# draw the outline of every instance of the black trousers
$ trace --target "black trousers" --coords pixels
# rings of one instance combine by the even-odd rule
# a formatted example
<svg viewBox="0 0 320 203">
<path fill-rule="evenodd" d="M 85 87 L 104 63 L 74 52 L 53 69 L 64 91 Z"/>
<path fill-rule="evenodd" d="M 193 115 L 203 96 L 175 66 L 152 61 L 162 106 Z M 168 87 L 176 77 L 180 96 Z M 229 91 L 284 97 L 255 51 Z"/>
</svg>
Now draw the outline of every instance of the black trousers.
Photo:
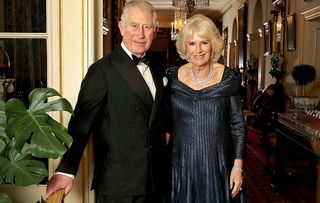
<svg viewBox="0 0 320 203">
<path fill-rule="evenodd" d="M 97 195 L 96 199 L 96 203 L 149 203 L 148 200 L 147 196 L 137 196 L 121 197 L 117 197 L 102 195 Z"/>
<path fill-rule="evenodd" d="M 96 203 L 165 203 L 165 198 L 161 198 L 150 195 L 150 196 L 143 195 L 139 196 L 118 197 L 103 195 L 102 195 L 96 194 Z"/>
</svg>

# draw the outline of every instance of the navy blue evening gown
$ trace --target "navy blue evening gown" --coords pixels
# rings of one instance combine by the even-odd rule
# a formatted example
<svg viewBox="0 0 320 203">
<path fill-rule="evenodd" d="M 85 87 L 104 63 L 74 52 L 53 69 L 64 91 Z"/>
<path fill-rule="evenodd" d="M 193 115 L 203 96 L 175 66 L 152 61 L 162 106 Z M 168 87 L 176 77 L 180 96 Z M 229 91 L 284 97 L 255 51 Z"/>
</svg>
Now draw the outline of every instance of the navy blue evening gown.
<svg viewBox="0 0 320 203">
<path fill-rule="evenodd" d="M 245 125 L 242 109 L 242 105 L 240 97 L 240 76 L 235 70 L 225 67 L 222 79 L 220 83 L 205 88 L 201 90 L 193 90 L 181 82 L 177 78 L 177 69 L 171 72 L 170 77 L 171 102 L 172 130 L 171 134 L 172 150 L 172 185 L 170 202 L 175 203 L 214 203 L 245 202 L 244 189 L 239 193 L 235 199 L 231 199 L 231 192 L 229 188 L 229 179 L 232 166 L 235 158 L 244 158 L 246 146 Z"/>
</svg>

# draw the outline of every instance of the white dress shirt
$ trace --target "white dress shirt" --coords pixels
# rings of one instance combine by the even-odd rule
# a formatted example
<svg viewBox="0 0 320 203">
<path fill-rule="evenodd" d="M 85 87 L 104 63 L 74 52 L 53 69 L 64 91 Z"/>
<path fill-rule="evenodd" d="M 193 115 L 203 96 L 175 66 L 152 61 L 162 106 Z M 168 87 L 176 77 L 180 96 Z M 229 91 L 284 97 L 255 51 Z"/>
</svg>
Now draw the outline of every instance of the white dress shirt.
<svg viewBox="0 0 320 203">
<path fill-rule="evenodd" d="M 143 77 L 148 87 L 153 98 L 153 100 L 155 99 L 156 89 L 153 79 L 152 74 L 150 70 L 149 66 L 141 62 L 140 61 L 137 65 L 137 67 L 139 71 Z M 132 54 L 125 46 L 123 42 L 122 41 L 121 46 L 125 51 L 132 60 Z M 75 178 L 74 175 L 66 173 L 61 172 L 57 172 L 54 174 L 58 174 L 67 176 L 73 179 Z"/>
<path fill-rule="evenodd" d="M 153 100 L 155 99 L 156 89 L 150 68 L 149 66 L 141 62 L 140 61 L 137 65 L 137 67 L 139 71 L 143 77 L 148 87 L 153 98 Z M 121 46 L 131 59 L 132 59 L 132 54 L 126 47 L 122 41 Z"/>
</svg>

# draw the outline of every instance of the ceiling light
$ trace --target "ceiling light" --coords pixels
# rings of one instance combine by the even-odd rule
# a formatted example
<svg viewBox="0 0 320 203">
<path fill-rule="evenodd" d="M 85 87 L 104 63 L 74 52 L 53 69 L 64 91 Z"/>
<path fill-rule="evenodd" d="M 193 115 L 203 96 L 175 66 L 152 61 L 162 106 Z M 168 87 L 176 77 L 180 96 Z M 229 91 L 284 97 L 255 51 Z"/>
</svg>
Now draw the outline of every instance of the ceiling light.
<svg viewBox="0 0 320 203">
<path fill-rule="evenodd" d="M 179 32 L 182 28 L 184 25 L 187 18 L 192 14 L 194 10 L 201 8 L 204 8 L 209 7 L 209 0 L 172 0 L 172 6 L 175 7 L 174 14 L 174 22 L 171 23 L 171 39 L 175 41 L 177 37 Z"/>
</svg>

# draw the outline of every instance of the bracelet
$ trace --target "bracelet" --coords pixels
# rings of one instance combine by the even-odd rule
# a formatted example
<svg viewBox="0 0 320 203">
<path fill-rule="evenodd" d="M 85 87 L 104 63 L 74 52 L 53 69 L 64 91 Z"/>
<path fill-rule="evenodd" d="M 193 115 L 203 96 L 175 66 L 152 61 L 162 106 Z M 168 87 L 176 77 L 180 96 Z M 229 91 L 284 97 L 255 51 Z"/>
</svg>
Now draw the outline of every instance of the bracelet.
<svg viewBox="0 0 320 203">
<path fill-rule="evenodd" d="M 231 170 L 234 170 L 238 171 L 242 173 L 243 171 L 241 167 L 237 167 L 235 166 L 231 168 L 233 169 Z"/>
</svg>

